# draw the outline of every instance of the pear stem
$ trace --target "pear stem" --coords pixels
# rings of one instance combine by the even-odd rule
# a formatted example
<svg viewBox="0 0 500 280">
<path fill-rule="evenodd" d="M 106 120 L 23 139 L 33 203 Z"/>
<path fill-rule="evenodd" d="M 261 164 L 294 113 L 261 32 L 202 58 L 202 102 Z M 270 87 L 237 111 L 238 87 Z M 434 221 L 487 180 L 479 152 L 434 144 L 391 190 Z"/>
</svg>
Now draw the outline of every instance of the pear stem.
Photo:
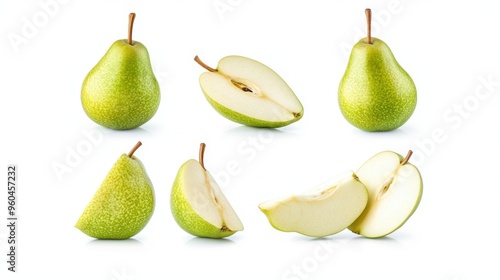
<svg viewBox="0 0 500 280">
<path fill-rule="evenodd" d="M 217 69 L 215 69 L 209 66 L 202 61 L 201 60 L 197 55 L 196 55 L 194 59 L 198 64 L 207 70 L 211 72 L 217 72 Z"/>
<path fill-rule="evenodd" d="M 199 162 L 204 170 L 206 170 L 205 166 L 204 165 L 204 153 L 206 145 L 205 143 L 201 143 L 200 145 L 199 154 Z"/>
<path fill-rule="evenodd" d="M 367 22 L 367 39 L 369 44 L 372 44 L 371 29 L 371 22 L 372 16 L 371 9 L 367 8 L 368 9 L 365 9 L 366 18 Z"/>
<path fill-rule="evenodd" d="M 128 44 L 131 45 L 133 44 L 132 37 L 133 26 L 135 18 L 136 13 L 130 13 L 129 16 L 128 34 Z"/>
<path fill-rule="evenodd" d="M 131 150 L 128 154 L 129 157 L 132 157 L 135 151 L 142 145 L 141 141 L 138 141 L 137 143 Z"/>
<path fill-rule="evenodd" d="M 401 165 L 406 165 L 404 164 L 408 163 L 409 160 L 413 153 L 412 150 L 409 150 L 407 156 L 402 160 Z"/>
</svg>

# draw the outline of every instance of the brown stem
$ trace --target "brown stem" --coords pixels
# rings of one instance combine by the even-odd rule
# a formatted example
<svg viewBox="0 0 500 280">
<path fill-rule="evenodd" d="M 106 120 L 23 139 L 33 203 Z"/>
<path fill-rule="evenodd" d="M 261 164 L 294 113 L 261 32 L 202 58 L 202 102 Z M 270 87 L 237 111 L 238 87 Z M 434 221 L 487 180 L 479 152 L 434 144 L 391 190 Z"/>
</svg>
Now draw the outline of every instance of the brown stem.
<svg viewBox="0 0 500 280">
<path fill-rule="evenodd" d="M 142 145 L 141 141 L 138 141 L 137 143 L 131 150 L 128 154 L 129 157 L 132 157 L 135 151 Z"/>
<path fill-rule="evenodd" d="M 205 143 L 201 143 L 200 145 L 199 156 L 199 161 L 203 169 L 206 170 L 206 169 L 204 165 L 204 153 L 206 145 Z"/>
<path fill-rule="evenodd" d="M 132 40 L 132 36 L 133 26 L 135 18 L 136 13 L 130 13 L 129 16 L 128 34 L 128 44 L 131 45 L 132 45 L 133 41 Z"/>
<path fill-rule="evenodd" d="M 401 165 L 406 165 L 404 164 L 408 163 L 409 160 L 413 153 L 412 150 L 409 150 L 409 151 L 406 157 L 402 160 Z"/>
<path fill-rule="evenodd" d="M 209 66 L 202 61 L 201 60 L 197 55 L 196 55 L 194 59 L 198 64 L 207 70 L 211 72 L 217 72 L 217 69 L 215 69 Z"/>
<path fill-rule="evenodd" d="M 367 22 L 367 39 L 369 44 L 372 44 L 371 29 L 371 20 L 372 16 L 371 9 L 367 8 L 365 11 Z"/>
</svg>

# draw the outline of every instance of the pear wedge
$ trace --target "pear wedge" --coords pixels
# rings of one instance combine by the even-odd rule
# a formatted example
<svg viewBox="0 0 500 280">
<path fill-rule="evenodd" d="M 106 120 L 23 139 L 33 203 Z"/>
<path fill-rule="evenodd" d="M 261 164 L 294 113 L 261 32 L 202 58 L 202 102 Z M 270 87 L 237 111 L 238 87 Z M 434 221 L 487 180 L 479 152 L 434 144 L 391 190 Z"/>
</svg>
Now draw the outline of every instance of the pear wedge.
<svg viewBox="0 0 500 280">
<path fill-rule="evenodd" d="M 423 183 L 421 175 L 418 169 L 413 165 L 408 162 L 413 152 L 410 150 L 405 158 L 400 155 L 391 151 L 385 151 L 375 155 L 362 165 L 356 173 L 359 177 L 360 181 L 364 183 L 368 190 L 369 196 L 368 204 L 363 212 L 354 223 L 349 226 L 350 230 L 365 237 L 376 238 L 385 236 L 393 232 L 399 228 L 410 218 L 417 208 L 420 202 L 423 190 Z"/>
<path fill-rule="evenodd" d="M 229 202 L 220 189 L 212 176 L 205 168 L 203 158 L 205 145 L 203 142 L 200 147 L 199 161 L 192 159 L 184 163 L 179 169 L 171 190 L 171 198 L 170 202 L 172 215 L 179 226 L 187 232 L 197 237 L 219 238 L 228 237 L 238 231 L 243 230 L 243 226 L 239 218 Z"/>
<path fill-rule="evenodd" d="M 261 203 L 259 207 L 266 216 L 273 227 L 281 231 L 288 232 L 294 232 L 313 237 L 323 237 L 337 233 L 347 228 L 363 212 L 368 200 L 368 193 L 366 188 L 352 171 L 335 177 L 320 185 L 314 189 L 300 195 L 294 195 L 281 199 Z"/>
</svg>

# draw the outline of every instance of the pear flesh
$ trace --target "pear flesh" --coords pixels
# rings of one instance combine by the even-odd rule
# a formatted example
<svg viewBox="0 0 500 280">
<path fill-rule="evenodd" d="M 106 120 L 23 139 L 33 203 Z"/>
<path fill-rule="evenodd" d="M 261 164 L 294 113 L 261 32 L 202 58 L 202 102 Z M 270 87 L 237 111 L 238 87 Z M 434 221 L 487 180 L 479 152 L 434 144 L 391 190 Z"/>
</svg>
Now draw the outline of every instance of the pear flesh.
<svg viewBox="0 0 500 280">
<path fill-rule="evenodd" d="M 412 115 L 416 107 L 417 95 L 415 84 L 409 75 L 399 64 L 387 44 L 379 39 L 373 38 L 370 44 L 366 38 L 361 40 L 353 47 L 345 73 L 342 78 L 339 87 L 338 101 L 342 113 L 348 122 L 356 127 L 366 131 L 387 131 L 395 129 L 403 125 Z"/>
<path fill-rule="evenodd" d="M 354 173 L 350 172 L 347 174 L 338 176 L 320 185 L 315 189 L 300 195 L 295 195 L 282 199 L 265 202 L 260 204 L 259 207 L 266 216 L 273 227 L 281 231 L 288 232 L 296 232 L 305 235 L 315 237 L 323 237 L 337 233 L 347 228 L 363 212 L 368 200 L 368 193 L 365 186 L 358 179 Z"/>
<path fill-rule="evenodd" d="M 391 151 L 384 151 L 374 156 L 361 166 L 356 173 L 360 180 L 364 183 L 368 190 L 369 198 L 366 208 L 354 223 L 349 226 L 349 229 L 355 233 L 372 238 L 383 237 L 393 232 L 399 228 L 407 221 L 417 208 L 421 199 L 423 189 L 423 185 L 421 175 L 418 169 L 413 165 L 409 163 L 400 155 Z"/>
<path fill-rule="evenodd" d="M 240 56 L 227 56 L 220 60 L 217 67 L 214 71 L 202 73 L 199 78 L 200 85 L 206 98 L 215 110 L 225 117 L 235 122 L 249 126 L 260 127 L 280 127 L 288 125 L 301 119 L 303 115 L 303 109 L 302 105 L 288 84 L 272 69 L 261 63 L 252 59 Z"/>
<path fill-rule="evenodd" d="M 134 156 L 130 157 L 124 153 L 119 158 L 110 171 L 76 223 L 75 227 L 79 229 L 84 233 L 92 237 L 100 239 L 127 239 L 139 233 L 148 223 L 153 213 L 155 205 L 155 196 L 153 186 L 145 169 L 141 161 Z"/>
<path fill-rule="evenodd" d="M 232 207 L 209 172 L 197 161 L 193 159 L 183 164 L 179 170 L 173 185 L 171 192 L 171 210 L 174 218 L 181 228 L 192 235 L 200 237 L 217 238 L 221 238 L 229 236 L 238 231 L 243 230 L 243 225 Z"/>
</svg>

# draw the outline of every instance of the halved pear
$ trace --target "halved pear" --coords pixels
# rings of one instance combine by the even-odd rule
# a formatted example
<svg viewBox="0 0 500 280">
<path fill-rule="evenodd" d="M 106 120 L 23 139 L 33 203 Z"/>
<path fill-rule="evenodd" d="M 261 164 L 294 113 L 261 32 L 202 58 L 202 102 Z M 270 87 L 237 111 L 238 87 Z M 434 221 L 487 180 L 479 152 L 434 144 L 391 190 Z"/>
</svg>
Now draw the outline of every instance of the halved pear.
<svg viewBox="0 0 500 280">
<path fill-rule="evenodd" d="M 218 238 L 228 237 L 238 231 L 243 230 L 243 226 L 239 218 L 211 175 L 204 167 L 203 157 L 205 146 L 204 142 L 200 146 L 200 151 L 199 162 L 193 159 L 189 160 L 181 166 L 178 172 L 171 191 L 171 210 L 174 218 L 181 228 L 193 235 L 201 237 Z"/>
<path fill-rule="evenodd" d="M 393 232 L 402 226 L 416 210 L 420 202 L 423 190 L 423 184 L 420 172 L 416 167 L 408 162 L 412 154 L 411 150 L 405 158 L 400 155 L 391 151 L 385 151 L 375 155 L 362 165 L 356 173 L 360 180 L 367 187 L 369 194 L 369 200 L 365 210 L 349 228 L 352 232 L 371 238 L 383 237 Z"/>
<path fill-rule="evenodd" d="M 368 200 L 368 193 L 366 188 L 352 171 L 345 174 L 340 175 L 329 180 L 312 190 L 300 195 L 295 195 L 282 199 L 262 203 L 258 206 L 266 216 L 273 227 L 281 231 L 288 232 L 296 232 L 305 235 L 315 237 L 323 237 L 337 233 L 348 227 L 363 212 Z"/>
<path fill-rule="evenodd" d="M 239 56 L 226 56 L 219 61 L 217 69 L 209 67 L 196 56 L 194 60 L 209 71 L 201 74 L 198 80 L 206 98 L 215 110 L 228 119 L 244 125 L 256 127 L 270 127 L 274 128 L 288 125 L 301 119 L 303 115 L 303 106 L 288 84 L 275 72 L 267 66 L 250 58 Z"/>
</svg>

